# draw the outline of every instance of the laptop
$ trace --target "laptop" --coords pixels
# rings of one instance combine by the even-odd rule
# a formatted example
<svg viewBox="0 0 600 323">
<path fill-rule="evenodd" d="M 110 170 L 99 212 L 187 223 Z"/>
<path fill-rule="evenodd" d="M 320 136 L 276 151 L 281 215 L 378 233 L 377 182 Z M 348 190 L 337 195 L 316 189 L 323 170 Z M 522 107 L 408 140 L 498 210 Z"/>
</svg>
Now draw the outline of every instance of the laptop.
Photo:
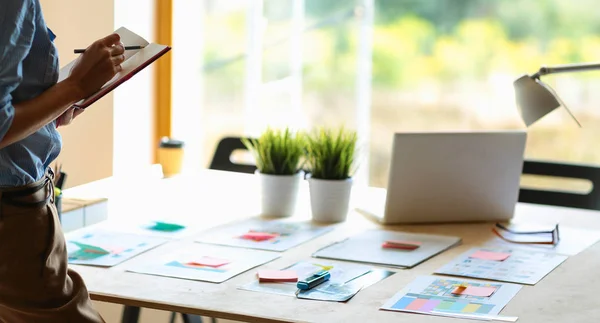
<svg viewBox="0 0 600 323">
<path fill-rule="evenodd" d="M 395 133 L 393 141 L 393 149 L 387 190 L 374 191 L 375 195 L 363 196 L 364 200 L 359 204 L 358 211 L 385 224 L 434 223 L 507 221 L 512 218 L 518 199 L 527 133 L 519 130 L 502 131 L 444 132 L 423 132 Z"/>
</svg>

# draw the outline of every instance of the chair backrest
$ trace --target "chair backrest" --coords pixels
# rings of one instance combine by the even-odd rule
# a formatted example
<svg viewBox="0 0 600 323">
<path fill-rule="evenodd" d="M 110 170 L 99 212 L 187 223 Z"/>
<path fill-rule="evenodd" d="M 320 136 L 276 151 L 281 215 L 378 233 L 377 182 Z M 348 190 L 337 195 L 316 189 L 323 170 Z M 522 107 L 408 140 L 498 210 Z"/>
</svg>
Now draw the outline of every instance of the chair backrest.
<svg viewBox="0 0 600 323">
<path fill-rule="evenodd" d="M 542 161 L 525 160 L 523 167 L 523 174 L 548 176 L 560 178 L 581 179 L 589 181 L 592 185 L 592 189 L 586 194 L 553 190 L 549 190 L 525 188 L 520 188 L 519 202 L 569 207 L 593 210 L 600 210 L 600 168 L 586 165 L 558 163 Z"/>
<path fill-rule="evenodd" d="M 247 150 L 240 137 L 226 137 L 221 139 L 217 146 L 209 168 L 209 169 L 237 172 L 253 174 L 257 168 L 255 165 L 243 164 L 234 163 L 231 159 L 232 154 L 237 150 Z"/>
</svg>

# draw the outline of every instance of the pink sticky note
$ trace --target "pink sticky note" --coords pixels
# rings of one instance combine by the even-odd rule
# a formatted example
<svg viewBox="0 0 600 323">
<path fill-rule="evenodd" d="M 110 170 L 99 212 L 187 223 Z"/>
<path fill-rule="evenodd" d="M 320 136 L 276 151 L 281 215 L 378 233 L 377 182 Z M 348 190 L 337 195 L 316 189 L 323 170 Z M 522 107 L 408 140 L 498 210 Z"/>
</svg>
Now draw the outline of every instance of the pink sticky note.
<svg viewBox="0 0 600 323">
<path fill-rule="evenodd" d="M 196 266 L 203 266 L 216 268 L 230 263 L 230 261 L 223 259 L 216 258 L 212 257 L 205 256 L 193 261 L 188 263 L 189 265 Z"/>
<path fill-rule="evenodd" d="M 416 241 L 415 241 L 393 240 L 386 240 L 382 245 L 383 248 L 392 248 L 399 249 L 412 250 L 416 249 L 420 247 L 421 243 Z"/>
<path fill-rule="evenodd" d="M 496 288 L 492 287 L 483 287 L 473 286 L 469 286 L 465 288 L 464 289 L 459 287 L 455 289 L 452 293 L 455 294 L 466 295 L 480 297 L 488 297 L 492 295 L 496 290 Z"/>
<path fill-rule="evenodd" d="M 259 241 L 263 241 L 272 239 L 278 236 L 277 234 L 268 233 L 262 232 L 249 232 L 241 236 L 241 238 L 249 240 Z"/>
<path fill-rule="evenodd" d="M 468 257 L 478 259 L 496 261 L 503 261 L 507 259 L 511 254 L 509 253 L 495 252 L 479 250 Z"/>
<path fill-rule="evenodd" d="M 297 272 L 292 270 L 259 270 L 258 273 L 258 277 L 260 282 L 297 282 L 298 280 Z"/>
</svg>

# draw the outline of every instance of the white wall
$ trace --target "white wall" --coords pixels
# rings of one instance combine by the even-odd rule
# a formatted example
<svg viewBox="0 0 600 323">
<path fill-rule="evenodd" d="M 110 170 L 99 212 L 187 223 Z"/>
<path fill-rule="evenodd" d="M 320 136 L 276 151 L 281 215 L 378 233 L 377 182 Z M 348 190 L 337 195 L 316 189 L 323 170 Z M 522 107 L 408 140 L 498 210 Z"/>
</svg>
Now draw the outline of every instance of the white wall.
<svg viewBox="0 0 600 323">
<path fill-rule="evenodd" d="M 63 164 L 63 168 L 68 174 L 67 187 L 74 186 L 113 175 L 113 95 L 107 95 L 92 106 L 75 120 L 70 126 L 60 128 L 64 144 L 63 149 L 57 160 Z M 113 1 L 47 0 L 40 0 L 48 27 L 57 35 L 55 42 L 59 52 L 61 67 L 76 58 L 73 49 L 87 46 L 92 42 L 111 33 L 113 29 Z"/>
<path fill-rule="evenodd" d="M 157 143 L 152 142 L 154 135 L 154 67 L 151 65 L 120 86 L 114 93 L 114 155 L 113 159 L 114 165 L 113 171 L 115 176 L 125 175 L 151 164 L 153 160 L 153 148 Z M 115 0 L 114 5 L 114 29 L 125 27 L 143 37 L 150 42 L 155 41 L 155 0 Z"/>
<path fill-rule="evenodd" d="M 183 171 L 189 171 L 193 172 L 206 167 L 201 163 L 202 157 L 203 132 L 201 128 L 202 122 L 202 89 L 203 47 L 203 39 L 198 36 L 203 34 L 203 18 L 205 1 L 191 0 L 178 0 L 173 2 L 173 15 L 177 19 L 173 19 L 172 70 L 172 137 L 185 142 L 185 149 Z"/>
</svg>

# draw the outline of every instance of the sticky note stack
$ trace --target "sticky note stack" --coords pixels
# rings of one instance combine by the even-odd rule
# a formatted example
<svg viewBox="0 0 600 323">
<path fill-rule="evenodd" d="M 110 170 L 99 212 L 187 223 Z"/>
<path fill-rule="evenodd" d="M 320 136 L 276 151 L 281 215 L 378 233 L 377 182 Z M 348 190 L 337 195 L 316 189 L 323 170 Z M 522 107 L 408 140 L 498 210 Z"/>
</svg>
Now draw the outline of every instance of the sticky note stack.
<svg viewBox="0 0 600 323">
<path fill-rule="evenodd" d="M 466 295 L 480 297 L 488 297 L 492 295 L 496 290 L 496 288 L 492 287 L 485 287 L 475 286 L 461 285 L 452 291 L 452 294 L 461 295 Z"/>
<path fill-rule="evenodd" d="M 298 277 L 297 272 L 292 270 L 260 270 L 258 273 L 259 282 L 298 282 Z"/>
<path fill-rule="evenodd" d="M 469 258 L 482 259 L 482 260 L 499 261 L 503 261 L 510 257 L 512 255 L 509 253 L 499 252 L 495 252 L 480 250 L 479 250 L 469 256 Z"/>
<path fill-rule="evenodd" d="M 415 241 L 393 240 L 386 240 L 382 245 L 383 248 L 395 249 L 410 250 L 414 250 L 420 247 L 422 243 Z"/>
</svg>

